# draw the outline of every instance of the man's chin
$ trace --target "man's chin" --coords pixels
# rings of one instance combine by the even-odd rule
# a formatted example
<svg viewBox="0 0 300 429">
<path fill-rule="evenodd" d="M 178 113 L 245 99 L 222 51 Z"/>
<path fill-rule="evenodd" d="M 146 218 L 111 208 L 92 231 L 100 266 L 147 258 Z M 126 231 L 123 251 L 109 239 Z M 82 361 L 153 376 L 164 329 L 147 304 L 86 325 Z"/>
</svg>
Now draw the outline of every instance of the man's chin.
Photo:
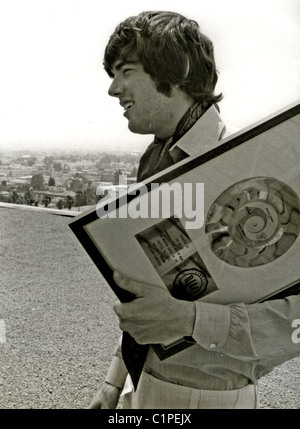
<svg viewBox="0 0 300 429">
<path fill-rule="evenodd" d="M 137 134 L 143 135 L 154 134 L 150 127 L 147 129 L 140 127 L 140 126 L 133 123 L 129 121 L 128 124 L 128 128 L 132 133 Z"/>
</svg>

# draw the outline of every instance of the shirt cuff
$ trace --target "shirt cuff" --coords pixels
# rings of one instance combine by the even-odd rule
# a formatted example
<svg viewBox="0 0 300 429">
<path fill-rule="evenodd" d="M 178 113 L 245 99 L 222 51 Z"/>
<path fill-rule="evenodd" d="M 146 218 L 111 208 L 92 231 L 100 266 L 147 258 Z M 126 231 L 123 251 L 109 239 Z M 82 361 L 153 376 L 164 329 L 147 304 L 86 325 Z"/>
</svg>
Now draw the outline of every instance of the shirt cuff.
<svg viewBox="0 0 300 429">
<path fill-rule="evenodd" d="M 197 301 L 195 302 L 196 310 L 195 323 L 192 337 L 200 346 L 210 351 L 218 352 L 222 352 L 222 350 L 227 341 L 229 333 L 231 316 L 230 313 L 230 307 L 225 305 L 214 304 Z"/>
<path fill-rule="evenodd" d="M 123 360 L 117 356 L 114 356 L 111 362 L 105 381 L 121 389 L 123 388 L 128 371 Z"/>
</svg>

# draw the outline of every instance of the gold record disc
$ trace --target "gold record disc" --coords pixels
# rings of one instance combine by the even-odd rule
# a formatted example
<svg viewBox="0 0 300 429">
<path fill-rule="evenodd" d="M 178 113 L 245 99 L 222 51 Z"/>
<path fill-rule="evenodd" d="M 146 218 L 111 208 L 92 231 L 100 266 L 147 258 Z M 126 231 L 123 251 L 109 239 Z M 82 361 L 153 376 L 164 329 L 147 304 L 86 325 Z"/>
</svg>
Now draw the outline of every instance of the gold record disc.
<svg viewBox="0 0 300 429">
<path fill-rule="evenodd" d="M 231 265 L 239 267 L 254 267 L 270 263 L 288 251 L 298 237 L 300 230 L 300 204 L 298 195 L 287 185 L 274 178 L 266 177 L 258 177 L 238 182 L 223 192 L 210 207 L 206 220 L 205 231 L 212 251 L 221 260 Z"/>
</svg>

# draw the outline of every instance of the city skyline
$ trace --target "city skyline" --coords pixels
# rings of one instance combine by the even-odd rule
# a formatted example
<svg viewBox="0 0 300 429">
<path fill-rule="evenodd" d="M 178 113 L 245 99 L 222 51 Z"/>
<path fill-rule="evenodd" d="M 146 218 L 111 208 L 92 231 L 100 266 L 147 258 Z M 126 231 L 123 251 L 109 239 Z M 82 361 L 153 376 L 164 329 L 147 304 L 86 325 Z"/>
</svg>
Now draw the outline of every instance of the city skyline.
<svg viewBox="0 0 300 429">
<path fill-rule="evenodd" d="M 174 10 L 198 21 L 202 30 L 214 41 L 219 77 L 217 91 L 224 93 L 224 99 L 220 104 L 221 114 L 226 123 L 238 128 L 243 128 L 285 107 L 300 98 L 299 72 L 300 58 L 298 43 L 300 32 L 300 4 L 294 0 L 257 0 L 241 2 L 237 0 L 219 0 L 191 2 L 145 0 L 107 5 L 95 0 L 50 0 L 41 1 L 35 0 L 11 0 L 0 5 L 0 24 L 2 68 L 0 74 L 0 151 L 9 149 L 36 150 L 80 149 L 85 150 L 143 150 L 151 141 L 151 136 L 141 136 L 130 133 L 118 100 L 109 97 L 107 93 L 110 81 L 102 66 L 103 51 L 110 35 L 120 21 L 143 10 L 156 9 Z"/>
</svg>

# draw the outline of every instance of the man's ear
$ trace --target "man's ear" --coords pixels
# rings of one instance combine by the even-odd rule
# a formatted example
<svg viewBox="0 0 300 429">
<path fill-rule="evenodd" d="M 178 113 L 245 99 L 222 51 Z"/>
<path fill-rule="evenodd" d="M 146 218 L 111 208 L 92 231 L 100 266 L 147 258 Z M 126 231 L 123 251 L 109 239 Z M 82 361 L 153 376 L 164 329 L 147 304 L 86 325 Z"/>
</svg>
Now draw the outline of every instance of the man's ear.
<svg viewBox="0 0 300 429">
<path fill-rule="evenodd" d="M 189 107 L 190 106 L 194 103 L 194 102 L 193 98 L 180 88 L 179 84 L 175 85 L 171 85 L 171 89 L 170 98 L 176 99 L 179 101 L 177 102 L 183 103 Z"/>
</svg>

